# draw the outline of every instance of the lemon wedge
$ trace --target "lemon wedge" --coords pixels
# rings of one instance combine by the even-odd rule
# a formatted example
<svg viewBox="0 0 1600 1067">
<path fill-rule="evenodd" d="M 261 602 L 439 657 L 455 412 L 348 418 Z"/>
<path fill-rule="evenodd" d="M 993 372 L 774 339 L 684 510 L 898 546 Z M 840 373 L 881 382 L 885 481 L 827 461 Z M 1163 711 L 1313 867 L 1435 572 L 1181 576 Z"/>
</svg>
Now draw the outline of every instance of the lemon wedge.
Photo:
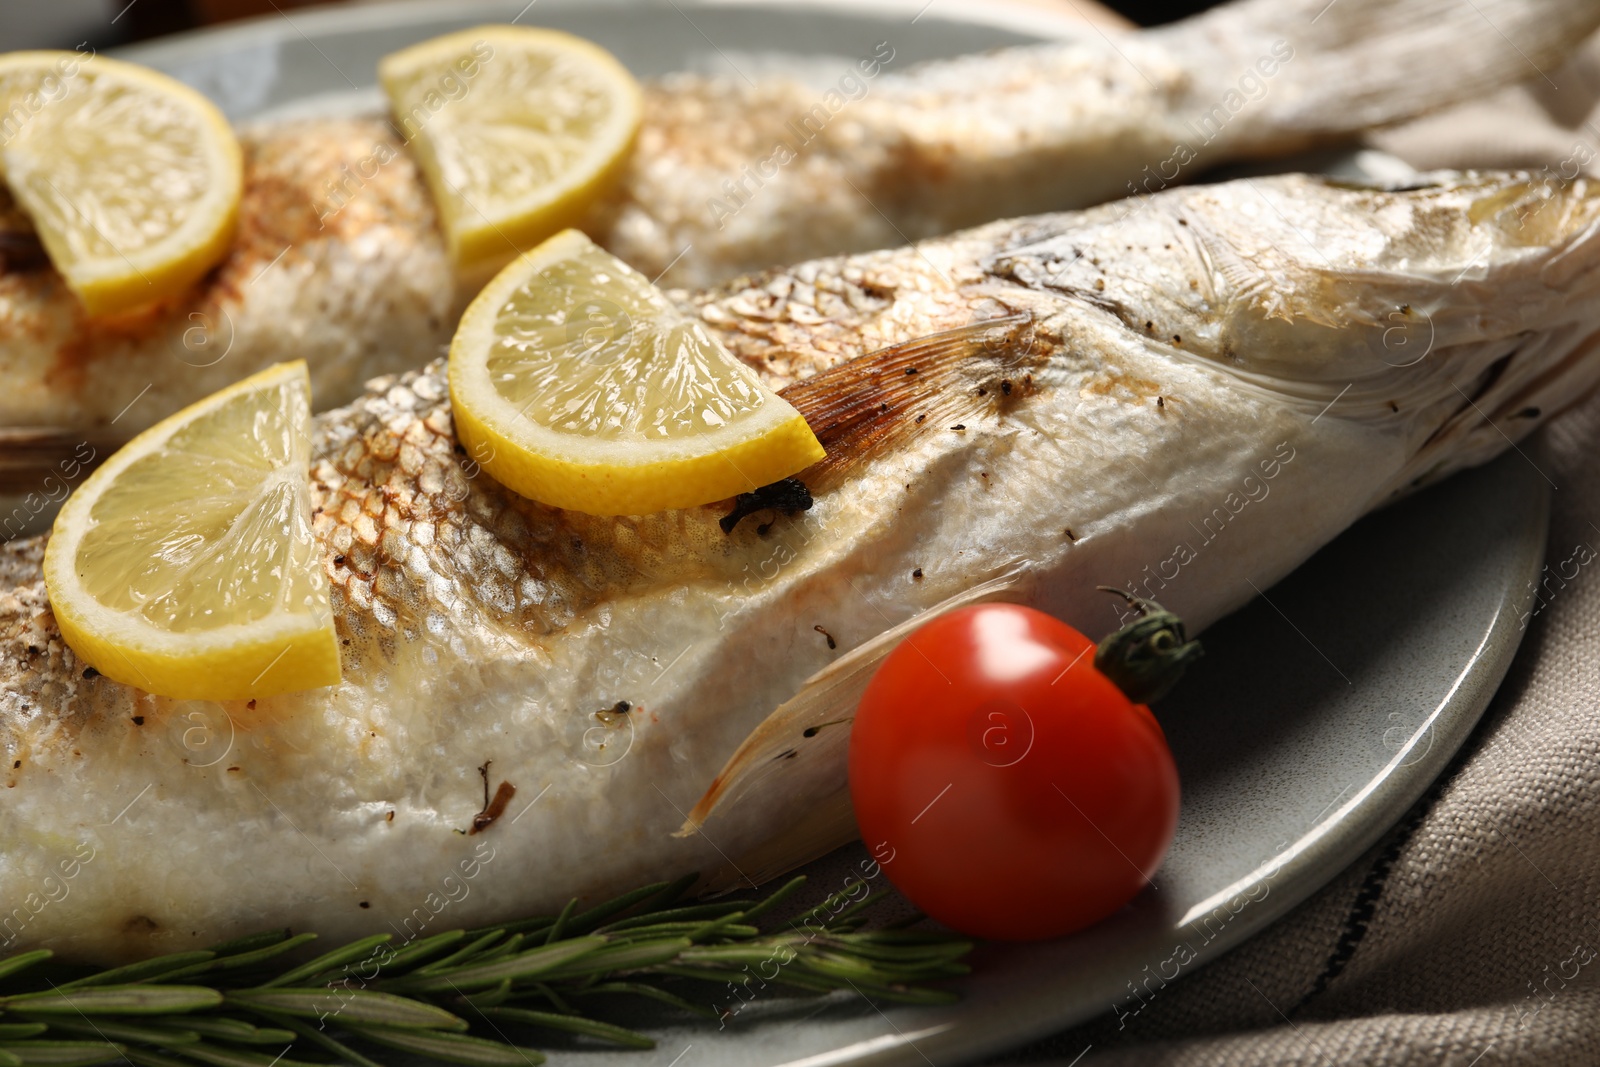
<svg viewBox="0 0 1600 1067">
<path fill-rule="evenodd" d="M 241 147 L 221 112 L 200 94 L 169 77 L 129 63 L 71 52 L 31 51 L 0 55 L 0 171 L 22 211 L 31 218 L 50 260 L 91 315 L 112 313 L 180 294 L 222 258 L 231 243 L 242 189 Z"/>
<path fill-rule="evenodd" d="M 387 56 L 377 70 L 400 131 L 415 152 L 440 213 L 452 257 L 462 273 L 485 276 L 517 254 L 578 220 L 585 207 L 619 176 L 640 122 L 643 101 L 636 81 L 616 59 L 596 45 L 561 32 L 514 26 L 486 26 L 442 36 Z"/>
<path fill-rule="evenodd" d="M 792 475 L 825 455 L 802 415 L 723 349 L 699 321 L 678 310 L 648 280 L 577 232 L 569 229 L 513 262 L 489 283 L 468 308 L 453 339 L 449 359 L 449 380 L 457 437 L 493 477 L 523 495 L 558 507 L 599 515 L 636 514 L 712 503 Z"/>
<path fill-rule="evenodd" d="M 309 488 L 310 385 L 306 364 L 298 362 L 274 366 L 196 403 L 142 433 L 111 457 L 69 497 L 54 524 L 44 561 L 45 588 L 67 644 L 100 673 L 155 694 L 182 699 L 245 699 L 334 684 L 340 679 L 339 654 L 320 551 L 311 536 Z"/>
</svg>

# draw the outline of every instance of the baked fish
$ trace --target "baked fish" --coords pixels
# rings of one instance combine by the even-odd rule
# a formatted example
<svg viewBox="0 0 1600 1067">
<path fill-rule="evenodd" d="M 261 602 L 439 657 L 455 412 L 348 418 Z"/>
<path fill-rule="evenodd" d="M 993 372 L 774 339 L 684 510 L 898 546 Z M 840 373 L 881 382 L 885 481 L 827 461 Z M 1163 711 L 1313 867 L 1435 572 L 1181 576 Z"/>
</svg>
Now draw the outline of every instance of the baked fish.
<svg viewBox="0 0 1600 1067">
<path fill-rule="evenodd" d="M 1150 193 L 1229 161 L 1295 151 L 1483 93 L 1553 65 L 1600 23 L 1600 6 L 1584 0 L 1239 0 L 1182 23 L 1112 38 L 1087 30 L 1076 40 L 898 67 L 891 41 L 869 48 L 816 85 L 788 78 L 672 77 L 648 87 L 644 125 L 624 181 L 582 227 L 620 257 L 662 284 L 705 286 L 769 265 L 894 245 L 990 220 Z M 0 428 L 50 428 L 55 435 L 10 434 L 0 445 L 73 454 L 88 435 L 121 440 L 213 390 L 279 360 L 306 358 L 317 404 L 330 407 L 352 399 L 369 376 L 415 369 L 443 351 L 468 292 L 456 290 L 431 202 L 404 145 L 386 121 L 288 121 L 244 129 L 245 190 L 235 251 L 194 292 L 173 304 L 109 320 L 91 321 L 23 234 L 0 241 L 0 375 Z M 40 479 L 33 466 L 9 480 L 0 460 L 0 489 L 35 490 Z"/>
<path fill-rule="evenodd" d="M 74 957 L 115 959 L 195 947 L 260 928 L 289 925 L 340 937 L 388 930 L 398 940 L 532 913 L 685 871 L 756 880 L 851 836 L 841 743 L 861 680 L 907 625 L 980 596 L 1032 603 L 1095 635 L 1117 624 L 1107 584 L 1159 599 L 1200 629 L 1267 588 L 1369 509 L 1492 455 L 1581 397 L 1600 377 L 1600 187 L 1504 174 L 1438 174 L 1393 191 L 1293 175 L 1190 187 L 1083 211 L 1006 221 L 896 250 L 818 260 L 680 298 L 735 352 L 804 413 L 830 453 L 786 491 L 755 501 L 615 519 L 564 512 L 515 496 L 478 471 L 454 439 L 443 364 L 376 381 L 360 400 L 315 419 L 311 478 L 315 528 L 344 656 L 341 685 L 250 702 L 169 701 L 95 675 L 62 643 L 41 581 L 42 538 L 0 547 L 0 947 L 47 946 Z M 834 727 L 790 733 L 773 760 L 748 758 L 800 721 Z"/>
</svg>

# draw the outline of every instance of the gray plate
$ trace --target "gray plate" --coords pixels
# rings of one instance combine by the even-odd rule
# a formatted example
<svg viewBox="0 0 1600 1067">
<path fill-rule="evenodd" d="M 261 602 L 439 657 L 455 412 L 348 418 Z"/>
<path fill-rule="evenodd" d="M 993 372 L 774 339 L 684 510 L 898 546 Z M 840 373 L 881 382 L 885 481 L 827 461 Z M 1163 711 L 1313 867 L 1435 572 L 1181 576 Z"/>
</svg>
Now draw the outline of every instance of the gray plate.
<svg viewBox="0 0 1600 1067">
<path fill-rule="evenodd" d="M 1080 935 L 1050 943 L 982 948 L 960 1004 L 935 1010 L 875 1006 L 852 994 L 802 1001 L 756 1001 L 720 1028 L 664 1015 L 619 1019 L 648 1028 L 660 1039 L 655 1053 L 586 1051 L 557 1054 L 554 1060 L 596 1067 L 954 1063 L 1010 1047 L 1116 1007 L 1138 1008 L 1130 993 L 1188 973 L 1285 914 L 1363 853 L 1426 789 L 1469 733 L 1499 683 L 1520 640 L 1519 617 L 1541 564 L 1549 506 L 1547 484 L 1514 453 L 1360 523 L 1279 586 L 1205 635 L 1208 656 L 1160 712 L 1185 785 L 1178 836 L 1157 882 L 1119 915 Z M 832 62 L 868 54 L 879 40 L 893 42 L 897 68 L 915 61 L 1079 31 L 1044 16 L 969 6 L 962 22 L 920 1 L 881 5 L 873 14 L 816 4 L 563 2 L 375 5 L 290 15 L 164 41 L 122 53 L 180 76 L 210 94 L 234 119 L 379 106 L 374 64 L 386 52 L 451 29 L 515 16 L 598 40 L 643 77 L 679 70 L 749 73 L 780 67 L 833 80 Z M 815 866 L 816 882 L 833 888 L 861 853 L 847 849 Z"/>
</svg>

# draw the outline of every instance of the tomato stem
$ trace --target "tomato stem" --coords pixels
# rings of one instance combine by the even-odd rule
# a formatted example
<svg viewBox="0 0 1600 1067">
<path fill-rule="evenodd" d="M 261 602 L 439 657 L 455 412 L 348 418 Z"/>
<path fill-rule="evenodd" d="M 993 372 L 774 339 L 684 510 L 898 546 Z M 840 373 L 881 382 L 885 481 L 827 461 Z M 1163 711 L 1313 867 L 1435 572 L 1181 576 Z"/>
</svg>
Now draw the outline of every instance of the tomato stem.
<svg viewBox="0 0 1600 1067">
<path fill-rule="evenodd" d="M 1189 665 L 1203 654 L 1200 642 L 1188 639 L 1182 620 L 1153 601 L 1145 600 L 1113 587 L 1100 586 L 1102 590 L 1122 596 L 1141 617 L 1104 638 L 1097 646 L 1094 664 L 1135 704 L 1148 704 L 1164 696 L 1177 682 Z"/>
</svg>

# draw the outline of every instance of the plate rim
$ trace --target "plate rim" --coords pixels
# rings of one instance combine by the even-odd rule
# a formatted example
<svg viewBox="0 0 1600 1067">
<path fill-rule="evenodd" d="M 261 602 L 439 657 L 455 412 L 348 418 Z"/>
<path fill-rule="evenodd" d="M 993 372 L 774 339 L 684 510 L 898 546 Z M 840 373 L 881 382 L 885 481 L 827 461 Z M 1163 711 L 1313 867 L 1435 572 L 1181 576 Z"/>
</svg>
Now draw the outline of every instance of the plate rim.
<svg viewBox="0 0 1600 1067">
<path fill-rule="evenodd" d="M 423 26 L 447 14 L 450 18 L 491 19 L 492 14 L 517 8 L 519 0 L 470 0 L 446 4 L 438 0 L 383 0 L 329 5 L 252 16 L 220 25 L 190 29 L 147 41 L 120 45 L 105 52 L 115 58 L 156 66 L 163 62 L 182 62 L 211 49 L 250 47 L 321 35 L 350 33 L 382 24 L 385 28 Z M 1040 43 L 1078 38 L 1091 33 L 1106 34 L 1097 24 L 1051 12 L 1019 0 L 987 0 L 954 13 L 937 11 L 932 0 L 874 0 L 874 15 L 909 15 L 912 23 L 929 14 L 936 20 L 955 26 L 981 26 L 1037 37 Z M 858 0 L 669 0 L 669 5 L 711 12 L 733 8 L 803 10 L 838 16 L 864 15 Z M 582 11 L 664 6 L 647 0 L 536 0 L 542 8 Z"/>
</svg>

